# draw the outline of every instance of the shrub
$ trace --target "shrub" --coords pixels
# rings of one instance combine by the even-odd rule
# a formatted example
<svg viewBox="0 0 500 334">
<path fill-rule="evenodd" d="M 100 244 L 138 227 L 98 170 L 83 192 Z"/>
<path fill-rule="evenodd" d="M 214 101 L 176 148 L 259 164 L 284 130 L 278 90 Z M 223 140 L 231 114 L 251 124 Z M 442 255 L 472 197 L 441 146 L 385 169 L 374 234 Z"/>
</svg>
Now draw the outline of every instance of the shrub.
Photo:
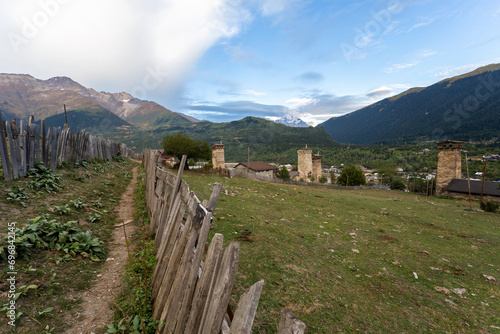
<svg viewBox="0 0 500 334">
<path fill-rule="evenodd" d="M 35 168 L 28 169 L 28 176 L 33 180 L 28 182 L 27 183 L 27 187 L 31 189 L 36 189 L 38 190 L 43 189 L 49 193 L 52 191 L 58 191 L 63 188 L 59 185 L 59 181 L 63 178 L 59 174 L 52 170 L 44 166 L 43 162 L 39 162 L 35 164 Z"/>
<path fill-rule="evenodd" d="M 487 212 L 496 212 L 500 206 L 500 203 L 493 202 L 489 201 L 483 201 L 485 202 L 481 202 L 480 207 L 481 205 L 481 209 Z"/>
<path fill-rule="evenodd" d="M 98 261 L 106 256 L 102 241 L 97 238 L 92 236 L 89 231 L 84 231 L 77 227 L 73 226 L 74 221 L 70 221 L 66 223 L 59 223 L 55 220 L 47 220 L 45 217 L 41 216 L 29 221 L 24 227 L 15 229 L 15 250 L 18 256 L 23 256 L 27 257 L 29 253 L 39 249 L 54 249 L 58 251 L 63 251 L 70 255 L 74 255 L 79 254 L 85 257 L 89 257 L 94 261 Z M 0 257 L 6 259 L 7 255 L 5 242 L 0 248 Z M 8 235 L 5 239 L 7 242 Z"/>
<path fill-rule="evenodd" d="M 406 188 L 406 186 L 402 180 L 398 178 L 395 178 L 390 184 L 391 189 L 394 190 L 405 190 Z"/>
<path fill-rule="evenodd" d="M 290 175 L 288 169 L 284 166 L 282 166 L 282 167 L 277 174 L 277 177 L 282 179 L 284 180 L 288 180 L 290 179 Z"/>
</svg>

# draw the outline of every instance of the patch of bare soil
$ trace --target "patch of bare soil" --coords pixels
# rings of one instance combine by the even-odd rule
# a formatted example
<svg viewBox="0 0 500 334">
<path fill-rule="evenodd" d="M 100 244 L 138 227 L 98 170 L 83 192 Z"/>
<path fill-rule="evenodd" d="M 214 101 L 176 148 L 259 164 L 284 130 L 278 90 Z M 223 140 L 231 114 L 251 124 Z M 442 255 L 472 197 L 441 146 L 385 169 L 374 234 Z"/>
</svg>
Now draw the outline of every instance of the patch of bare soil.
<svg viewBox="0 0 500 334">
<path fill-rule="evenodd" d="M 105 264 L 101 273 L 96 275 L 98 279 L 97 284 L 90 289 L 82 293 L 77 297 L 83 299 L 81 306 L 83 310 L 72 318 L 74 322 L 71 328 L 66 331 L 65 334 L 86 334 L 97 333 L 98 330 L 104 327 L 112 321 L 113 317 L 113 311 L 109 306 L 115 299 L 122 286 L 123 273 L 128 260 L 128 255 L 123 228 L 125 228 L 128 239 L 137 228 L 134 223 L 130 223 L 120 226 L 124 223 L 130 222 L 133 218 L 133 197 L 138 175 L 137 166 L 132 171 L 132 180 L 123 194 L 119 205 L 116 209 L 119 216 L 119 221 L 113 233 L 110 250 Z"/>
</svg>

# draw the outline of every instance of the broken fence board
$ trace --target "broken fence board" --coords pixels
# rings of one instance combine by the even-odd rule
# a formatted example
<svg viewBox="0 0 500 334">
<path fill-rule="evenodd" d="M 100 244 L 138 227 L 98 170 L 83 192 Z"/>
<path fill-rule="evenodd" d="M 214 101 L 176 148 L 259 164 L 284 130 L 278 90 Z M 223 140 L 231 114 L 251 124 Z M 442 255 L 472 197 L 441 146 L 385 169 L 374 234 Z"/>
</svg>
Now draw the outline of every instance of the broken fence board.
<svg viewBox="0 0 500 334">
<path fill-rule="evenodd" d="M 295 316 L 288 308 L 283 309 L 281 318 L 278 330 L 278 334 L 304 334 L 306 330 L 306 325 L 302 321 L 298 320 Z"/>
<path fill-rule="evenodd" d="M 230 329 L 230 334 L 247 334 L 251 333 L 254 320 L 260 297 L 264 283 L 264 280 L 261 280 L 250 287 L 250 289 L 242 295 L 238 303 Z"/>
</svg>

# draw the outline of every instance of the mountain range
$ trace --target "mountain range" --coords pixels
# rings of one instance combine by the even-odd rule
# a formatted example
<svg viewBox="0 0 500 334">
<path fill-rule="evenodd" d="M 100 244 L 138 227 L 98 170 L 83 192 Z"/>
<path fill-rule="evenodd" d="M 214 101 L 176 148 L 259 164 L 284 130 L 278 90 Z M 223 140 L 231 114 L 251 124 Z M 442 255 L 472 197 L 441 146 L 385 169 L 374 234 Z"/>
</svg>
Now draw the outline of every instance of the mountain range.
<svg viewBox="0 0 500 334">
<path fill-rule="evenodd" d="M 366 107 L 343 116 L 330 119 L 316 127 L 311 127 L 295 116 L 288 115 L 274 122 L 259 118 L 247 117 L 239 121 L 220 123 L 201 121 L 186 115 L 174 112 L 154 102 L 138 99 L 125 92 L 117 93 L 99 92 L 91 88 L 87 88 L 67 77 L 56 77 L 45 80 L 39 80 L 29 75 L 17 74 L 0 74 L 0 109 L 3 119 L 17 118 L 26 120 L 31 113 L 37 122 L 44 118 L 49 126 L 64 126 L 64 105 L 68 108 L 67 117 L 70 128 L 79 128 L 123 142 L 139 151 L 146 147 L 160 147 L 164 135 L 179 132 L 186 133 L 195 138 L 213 142 L 223 141 L 231 146 L 228 159 L 241 160 L 246 157 L 249 144 L 259 156 L 275 156 L 281 152 L 292 152 L 306 144 L 315 149 L 338 147 L 337 142 L 364 145 L 381 144 L 401 144 L 419 141 L 438 141 L 446 139 L 465 140 L 497 140 L 500 134 L 500 64 L 492 64 L 468 73 L 443 80 L 428 87 L 412 88 L 398 95 L 384 99 Z"/>
<path fill-rule="evenodd" d="M 29 75 L 19 74 L 0 74 L 0 110 L 7 119 L 14 117 L 21 119 L 27 119 L 29 115 L 33 114 L 36 120 L 45 119 L 51 116 L 63 113 L 63 105 L 67 106 L 69 110 L 105 109 L 139 129 L 148 130 L 167 123 L 174 125 L 187 125 L 199 121 L 193 118 L 172 111 L 154 102 L 137 99 L 125 92 L 117 93 L 99 92 L 91 88 L 87 88 L 67 77 L 54 77 L 47 80 L 37 79 Z"/>
<path fill-rule="evenodd" d="M 392 144 L 403 144 L 420 140 L 431 140 L 438 141 L 449 139 L 469 141 L 478 141 L 496 139 L 500 136 L 500 64 L 491 64 L 465 74 L 442 80 L 428 87 L 422 87 L 412 88 L 398 95 L 384 99 L 366 107 L 343 116 L 330 119 L 320 125 L 338 142 L 365 145 L 371 145 L 383 143 Z"/>
<path fill-rule="evenodd" d="M 247 160 L 249 145 L 254 156 L 268 152 L 278 152 L 289 149 L 295 150 L 307 144 L 315 145 L 319 148 L 330 147 L 337 145 L 323 128 L 304 127 L 291 127 L 260 118 L 248 117 L 238 121 L 223 123 L 215 123 L 199 120 L 183 114 L 174 112 L 154 102 L 137 99 L 125 92 L 117 93 L 99 92 L 91 88 L 87 88 L 67 77 L 57 77 L 46 80 L 39 80 L 29 75 L 17 74 L 0 74 L 0 109 L 3 119 L 17 118 L 26 120 L 30 114 L 35 115 L 35 121 L 40 122 L 43 118 L 48 126 L 63 126 L 67 119 L 70 128 L 80 128 L 92 133 L 124 142 L 130 147 L 139 151 L 146 147 L 161 147 L 161 140 L 165 135 L 180 132 L 187 133 L 193 138 L 205 140 L 210 143 L 221 141 L 228 144 L 226 151 L 228 159 Z M 302 126 L 300 119 L 288 119 L 297 125 Z M 64 115 L 64 106 L 67 106 L 67 116 Z"/>
</svg>

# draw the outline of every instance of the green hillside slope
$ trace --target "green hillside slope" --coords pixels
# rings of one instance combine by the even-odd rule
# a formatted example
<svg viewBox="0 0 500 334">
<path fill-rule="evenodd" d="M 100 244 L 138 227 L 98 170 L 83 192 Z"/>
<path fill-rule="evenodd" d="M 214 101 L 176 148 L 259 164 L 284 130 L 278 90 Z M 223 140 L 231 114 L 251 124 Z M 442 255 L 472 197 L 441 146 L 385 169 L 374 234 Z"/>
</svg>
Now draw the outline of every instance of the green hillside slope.
<svg viewBox="0 0 500 334">
<path fill-rule="evenodd" d="M 499 136 L 500 122 L 500 64 L 493 64 L 463 75 L 444 80 L 425 88 L 414 88 L 394 97 L 388 98 L 349 114 L 328 120 L 320 125 L 338 142 L 364 145 L 386 143 L 397 144 L 414 141 L 418 139 L 429 139 L 438 141 L 446 139 L 467 140 L 487 140 Z"/>
</svg>

